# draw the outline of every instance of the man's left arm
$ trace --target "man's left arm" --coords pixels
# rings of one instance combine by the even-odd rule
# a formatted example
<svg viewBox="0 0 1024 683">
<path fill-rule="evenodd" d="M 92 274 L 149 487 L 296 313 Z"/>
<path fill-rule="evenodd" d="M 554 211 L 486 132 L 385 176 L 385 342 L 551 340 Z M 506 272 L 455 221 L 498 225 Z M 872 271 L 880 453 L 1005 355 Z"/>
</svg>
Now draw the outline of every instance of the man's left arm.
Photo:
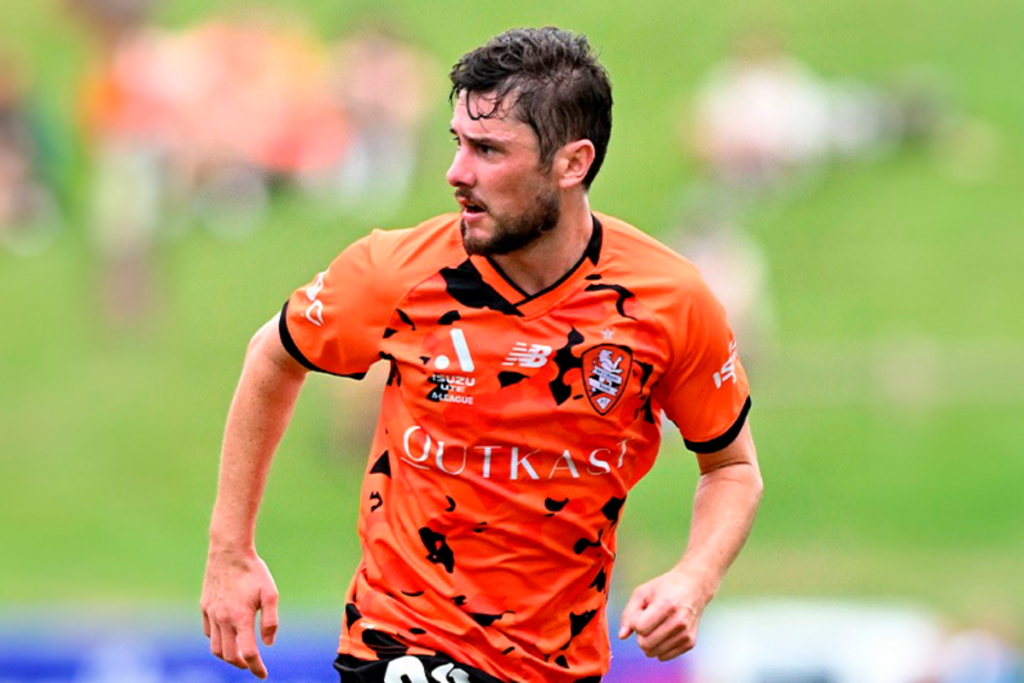
<svg viewBox="0 0 1024 683">
<path fill-rule="evenodd" d="M 638 587 L 633 593 L 623 612 L 619 637 L 624 639 L 635 632 L 640 646 L 648 656 L 664 661 L 674 658 L 693 648 L 704 609 L 716 593 L 725 574 L 747 539 L 760 501 L 763 485 L 748 422 L 729 446 L 717 452 L 697 455 L 701 474 L 694 500 L 690 533 L 686 551 L 678 564 L 669 571 Z"/>
</svg>

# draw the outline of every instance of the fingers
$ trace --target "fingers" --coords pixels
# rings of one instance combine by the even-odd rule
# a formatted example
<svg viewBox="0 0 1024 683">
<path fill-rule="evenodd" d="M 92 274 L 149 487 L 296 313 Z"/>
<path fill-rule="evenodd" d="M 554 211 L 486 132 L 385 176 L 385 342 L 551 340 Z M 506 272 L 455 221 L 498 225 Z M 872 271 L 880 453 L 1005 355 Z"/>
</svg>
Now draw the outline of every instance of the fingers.
<svg viewBox="0 0 1024 683">
<path fill-rule="evenodd" d="M 259 651 L 255 636 L 255 614 L 249 614 L 239 619 L 229 619 L 219 620 L 204 613 L 204 632 L 208 629 L 211 642 L 210 648 L 213 655 L 238 668 L 250 670 L 257 678 L 263 679 L 267 678 L 268 673 Z M 270 640 L 274 639 L 271 633 Z M 264 636 L 265 643 L 268 638 Z"/>
<path fill-rule="evenodd" d="M 644 636 L 638 636 L 637 642 L 648 657 L 656 658 L 662 661 L 666 661 L 682 654 L 693 648 L 695 644 L 695 628 L 689 624 L 681 624 L 674 626 L 666 625 L 652 633 Z"/>
<path fill-rule="evenodd" d="M 638 644 L 647 656 L 657 658 L 663 661 L 674 658 L 693 648 L 695 644 L 697 627 L 700 620 L 696 610 L 687 605 L 681 605 L 654 590 L 650 590 L 650 584 L 645 584 L 634 591 L 623 612 L 619 634 L 620 639 L 628 638 L 631 634 L 636 633 Z"/>
<path fill-rule="evenodd" d="M 268 646 L 272 645 L 276 636 L 278 625 L 278 595 L 276 591 L 269 591 L 261 596 L 261 606 L 260 627 L 262 640 Z"/>
<path fill-rule="evenodd" d="M 258 678 L 263 679 L 267 677 L 267 671 L 259 652 L 254 633 L 254 622 L 250 620 L 248 624 L 244 624 L 238 632 L 237 644 L 239 662 L 230 662 L 241 668 L 247 668 Z"/>
<path fill-rule="evenodd" d="M 619 633 L 619 638 L 622 639 L 628 638 L 635 630 L 634 623 L 636 618 L 646 605 L 647 598 L 644 585 L 636 589 L 632 594 L 623 611 Z"/>
<path fill-rule="evenodd" d="M 203 626 L 203 632 L 206 637 L 211 638 L 211 629 L 209 617 L 208 618 L 205 608 L 202 612 Z"/>
<path fill-rule="evenodd" d="M 258 650 L 252 624 L 247 628 L 236 630 L 229 626 L 219 628 L 219 637 L 221 652 L 218 656 L 226 662 L 240 669 L 249 670 L 258 678 L 263 679 L 267 678 L 267 671 Z"/>
<path fill-rule="evenodd" d="M 673 614 L 674 606 L 659 600 L 652 600 L 636 615 L 633 621 L 633 629 L 638 635 L 643 636 L 651 635 Z"/>
<path fill-rule="evenodd" d="M 220 628 L 216 626 L 211 626 L 210 645 L 211 653 L 218 658 L 222 658 L 223 649 L 222 651 Z"/>
<path fill-rule="evenodd" d="M 267 670 L 257 650 L 253 650 L 251 654 L 247 655 L 246 660 L 249 669 L 256 678 L 265 679 L 269 676 Z"/>
<path fill-rule="evenodd" d="M 224 661 L 238 668 L 247 668 L 245 662 L 240 658 L 237 641 L 237 632 L 230 626 L 225 625 L 220 627 L 220 636 L 222 652 L 221 657 Z"/>
<path fill-rule="evenodd" d="M 641 621 L 636 626 L 638 644 L 649 657 L 655 657 L 663 661 L 673 658 L 693 648 L 696 643 L 699 618 L 694 609 L 685 606 L 665 605 L 659 610 L 648 609 L 641 617 Z M 658 615 L 650 617 L 650 621 L 643 621 L 656 613 Z"/>
</svg>

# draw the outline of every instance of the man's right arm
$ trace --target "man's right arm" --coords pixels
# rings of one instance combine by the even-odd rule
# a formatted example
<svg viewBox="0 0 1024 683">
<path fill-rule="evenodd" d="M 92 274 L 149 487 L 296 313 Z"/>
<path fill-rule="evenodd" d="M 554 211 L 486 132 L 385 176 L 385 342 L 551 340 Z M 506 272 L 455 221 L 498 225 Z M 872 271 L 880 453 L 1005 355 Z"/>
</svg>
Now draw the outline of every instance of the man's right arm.
<svg viewBox="0 0 1024 683">
<path fill-rule="evenodd" d="M 269 571 L 256 552 L 254 539 L 256 519 L 271 461 L 277 446 L 289 422 L 307 371 L 283 346 L 278 329 L 279 320 L 277 315 L 255 334 L 248 347 L 242 374 L 229 410 L 222 449 L 217 497 L 210 526 L 210 543 L 201 603 L 204 633 L 209 637 L 214 655 L 261 678 L 267 675 L 254 636 L 256 611 L 261 611 L 260 628 L 263 643 L 272 644 L 277 627 L 277 591 Z"/>
</svg>

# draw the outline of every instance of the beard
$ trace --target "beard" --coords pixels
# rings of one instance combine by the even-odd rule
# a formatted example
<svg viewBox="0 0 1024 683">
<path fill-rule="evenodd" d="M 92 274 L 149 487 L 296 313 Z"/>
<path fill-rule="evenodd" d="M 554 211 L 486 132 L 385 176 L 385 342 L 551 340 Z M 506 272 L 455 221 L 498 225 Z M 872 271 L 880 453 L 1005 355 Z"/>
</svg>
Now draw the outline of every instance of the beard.
<svg viewBox="0 0 1024 683">
<path fill-rule="evenodd" d="M 524 248 L 534 243 L 556 226 L 560 218 L 560 196 L 557 190 L 552 189 L 539 194 L 528 212 L 511 217 L 491 214 L 493 225 L 493 233 L 485 239 L 470 238 L 464 220 L 461 227 L 464 246 L 468 254 L 487 256 L 504 255 Z"/>
</svg>

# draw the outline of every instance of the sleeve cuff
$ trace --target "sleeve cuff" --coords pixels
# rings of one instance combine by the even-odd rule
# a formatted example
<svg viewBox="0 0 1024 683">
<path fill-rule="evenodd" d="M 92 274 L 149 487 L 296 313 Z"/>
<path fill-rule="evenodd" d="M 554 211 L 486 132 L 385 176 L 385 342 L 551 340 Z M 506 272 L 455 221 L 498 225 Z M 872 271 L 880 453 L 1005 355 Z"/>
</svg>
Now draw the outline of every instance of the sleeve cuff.
<svg viewBox="0 0 1024 683">
<path fill-rule="evenodd" d="M 279 320 L 279 332 L 282 343 L 284 347 L 292 357 L 302 365 L 309 370 L 319 372 L 326 372 L 309 361 L 297 346 L 288 328 L 287 323 L 288 308 L 290 301 L 286 301 L 282 309 Z"/>
<path fill-rule="evenodd" d="M 731 444 L 739 434 L 745 424 L 751 405 L 751 398 L 748 396 L 739 415 L 732 425 L 721 435 L 711 440 L 700 442 L 687 440 L 684 436 L 684 443 L 689 450 L 696 453 L 712 453 L 722 450 Z"/>
</svg>

